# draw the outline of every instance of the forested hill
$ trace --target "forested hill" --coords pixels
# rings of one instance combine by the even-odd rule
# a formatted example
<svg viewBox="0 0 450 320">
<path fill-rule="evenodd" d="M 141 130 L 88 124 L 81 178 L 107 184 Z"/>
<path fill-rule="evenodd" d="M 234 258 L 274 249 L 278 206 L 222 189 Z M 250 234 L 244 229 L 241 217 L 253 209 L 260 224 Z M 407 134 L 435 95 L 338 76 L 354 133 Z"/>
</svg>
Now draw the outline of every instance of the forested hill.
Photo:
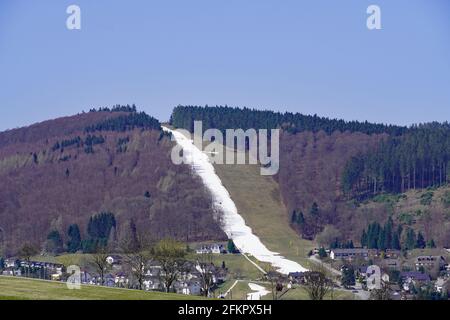
<svg viewBox="0 0 450 320">
<path fill-rule="evenodd" d="M 47 121 L 23 128 L 0 132 L 0 228 L 0 249 L 12 254 L 27 241 L 38 248 L 54 252 L 83 250 L 91 253 L 99 242 L 114 246 L 131 233 L 144 232 L 154 239 L 170 237 L 185 241 L 216 240 L 225 237 L 215 219 L 209 193 L 205 190 L 200 180 L 192 175 L 188 166 L 174 165 L 169 157 L 173 143 L 163 132 L 158 120 L 142 112 L 138 112 L 134 106 L 117 106 L 81 113 L 77 115 Z M 77 241 L 66 246 L 67 241 L 73 240 L 75 233 Z"/>
<path fill-rule="evenodd" d="M 343 173 L 343 191 L 348 194 L 362 198 L 384 192 L 402 193 L 410 189 L 417 189 L 431 187 L 436 187 L 446 184 L 450 178 L 448 168 L 450 157 L 450 124 L 431 123 L 411 127 L 404 135 L 383 140 L 375 149 L 352 158 L 347 164 Z"/>
<path fill-rule="evenodd" d="M 381 210 L 375 214 L 367 213 L 369 209 L 364 212 L 351 204 L 379 197 L 386 193 L 403 193 L 410 189 L 424 189 L 430 187 L 437 187 L 447 184 L 450 180 L 448 165 L 450 160 L 450 127 L 448 123 L 430 123 L 408 127 L 341 120 L 298 114 L 255 110 L 246 108 L 183 106 L 175 107 L 171 119 L 172 125 L 193 131 L 193 120 L 203 120 L 203 129 L 216 128 L 220 130 L 241 128 L 245 130 L 250 128 L 261 129 L 281 128 L 280 143 L 280 171 L 274 178 L 278 182 L 282 198 L 288 210 L 286 218 L 297 221 L 292 227 L 305 237 L 314 238 L 327 225 L 333 225 L 341 231 L 344 238 L 349 237 L 358 244 L 363 229 L 370 223 L 374 222 L 382 224 L 386 223 L 387 213 Z M 401 219 L 393 219 L 395 227 L 405 224 Z M 448 226 L 442 223 L 441 234 L 448 232 Z M 440 235 L 434 238 L 442 244 L 444 240 Z M 415 231 L 424 231 L 421 226 Z M 292 219 L 293 215 L 302 219 Z"/>
<path fill-rule="evenodd" d="M 405 127 L 354 121 L 347 121 L 322 117 L 315 115 L 305 115 L 298 113 L 283 113 L 271 111 L 264 111 L 246 108 L 234 108 L 226 106 L 219 106 L 213 107 L 207 106 L 203 107 L 197 106 L 177 106 L 173 111 L 170 122 L 176 127 L 193 131 L 193 124 L 194 120 L 203 120 L 203 129 L 215 128 L 220 130 L 240 128 L 245 130 L 250 128 L 261 129 L 265 129 L 282 128 L 291 133 L 297 133 L 306 131 L 310 131 L 314 132 L 323 131 L 330 134 L 336 131 L 345 132 L 359 132 L 369 134 L 376 134 L 385 133 L 396 136 L 404 133 L 408 129 Z"/>
</svg>

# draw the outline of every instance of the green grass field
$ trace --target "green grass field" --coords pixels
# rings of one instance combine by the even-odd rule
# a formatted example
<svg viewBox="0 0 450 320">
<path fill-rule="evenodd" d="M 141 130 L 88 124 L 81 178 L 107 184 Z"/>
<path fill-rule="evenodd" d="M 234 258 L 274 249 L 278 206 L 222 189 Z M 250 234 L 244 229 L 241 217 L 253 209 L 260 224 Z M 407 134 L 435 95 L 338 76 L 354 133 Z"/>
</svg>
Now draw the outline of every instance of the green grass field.
<svg viewBox="0 0 450 320">
<path fill-rule="evenodd" d="M 72 290 L 68 289 L 65 283 L 23 278 L 0 276 L 0 300 L 189 300 L 200 299 L 202 297 L 173 294 L 169 294 L 158 292 L 149 292 L 134 290 L 100 287 L 96 286 L 82 285 L 80 290 Z"/>
<path fill-rule="evenodd" d="M 260 176 L 259 165 L 215 165 L 216 172 L 229 192 L 238 209 L 239 214 L 245 219 L 247 225 L 251 227 L 253 231 L 270 250 L 277 252 L 289 259 L 299 262 L 303 266 L 308 267 L 311 263 L 307 257 L 308 252 L 315 246 L 313 242 L 301 239 L 290 226 L 287 211 L 281 199 L 277 183 L 269 176 Z"/>
</svg>

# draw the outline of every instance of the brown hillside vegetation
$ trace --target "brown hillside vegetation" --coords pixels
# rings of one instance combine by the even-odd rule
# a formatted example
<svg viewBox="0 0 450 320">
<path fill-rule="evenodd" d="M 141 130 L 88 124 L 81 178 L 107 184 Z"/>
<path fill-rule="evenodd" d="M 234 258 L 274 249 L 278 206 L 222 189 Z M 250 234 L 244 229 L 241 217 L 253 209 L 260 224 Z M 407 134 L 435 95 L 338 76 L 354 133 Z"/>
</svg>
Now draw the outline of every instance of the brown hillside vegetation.
<svg viewBox="0 0 450 320">
<path fill-rule="evenodd" d="M 439 247 L 450 246 L 450 199 L 450 193 L 446 187 L 429 190 L 425 189 L 413 190 L 401 195 L 380 195 L 374 198 L 360 202 L 344 197 L 341 185 L 342 173 L 346 163 L 352 157 L 358 154 L 366 152 L 377 145 L 387 135 L 369 135 L 361 133 L 336 132 L 330 135 L 323 133 L 304 132 L 293 135 L 284 132 L 281 138 L 280 157 L 280 168 L 279 173 L 276 177 L 289 215 L 295 210 L 303 212 L 306 222 L 306 227 L 299 231 L 304 237 L 312 238 L 323 229 L 323 226 L 331 224 L 338 228 L 344 240 L 351 239 L 358 245 L 363 231 L 371 222 L 385 223 L 391 215 L 395 226 L 403 226 L 404 230 L 411 228 L 418 232 L 422 232 L 427 240 L 433 239 Z M 315 201 L 319 207 L 319 217 L 312 217 L 310 213 L 311 207 Z M 427 204 L 426 198 L 430 198 Z"/>
<path fill-rule="evenodd" d="M 100 131 L 87 133 L 84 128 L 108 119 L 121 116 L 124 112 L 91 112 L 74 116 L 48 121 L 25 128 L 11 130 L 0 134 L 0 239 L 5 251 L 12 253 L 26 241 L 41 245 L 45 240 L 49 231 L 57 229 L 64 238 L 70 224 L 77 223 L 84 234 L 89 217 L 100 212 L 111 212 L 116 216 L 118 237 L 126 223 L 133 219 L 138 229 L 155 238 L 172 237 L 185 241 L 223 239 L 224 235 L 214 218 L 209 195 L 199 180 L 191 175 L 189 167 L 173 165 L 170 159 L 170 153 L 173 142 L 157 130 Z M 93 137 L 98 140 L 90 145 L 87 141 Z M 63 148 L 61 143 L 76 140 L 73 144 L 67 142 Z"/>
<path fill-rule="evenodd" d="M 306 220 L 313 224 L 308 214 L 314 201 L 318 204 L 320 209 L 320 222 L 316 225 L 333 224 L 340 225 L 339 221 L 344 209 L 339 205 L 343 197 L 341 190 L 341 177 L 344 166 L 351 157 L 365 151 L 374 146 L 382 139 L 383 135 L 371 135 L 360 133 L 341 132 L 337 131 L 329 135 L 322 131 L 315 133 L 309 131 L 296 134 L 283 133 L 281 137 L 280 156 L 280 169 L 277 178 L 283 198 L 289 213 L 295 210 L 304 212 Z M 305 231 L 308 236 L 313 236 L 318 230 Z"/>
</svg>

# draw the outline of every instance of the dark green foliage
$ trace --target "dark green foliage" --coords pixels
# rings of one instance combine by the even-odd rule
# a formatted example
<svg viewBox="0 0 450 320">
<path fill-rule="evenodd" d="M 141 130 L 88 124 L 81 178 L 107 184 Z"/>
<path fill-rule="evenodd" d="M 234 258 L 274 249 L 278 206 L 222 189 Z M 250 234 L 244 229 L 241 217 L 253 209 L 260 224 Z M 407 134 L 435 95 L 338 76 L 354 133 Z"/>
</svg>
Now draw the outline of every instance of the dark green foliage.
<svg viewBox="0 0 450 320">
<path fill-rule="evenodd" d="M 114 216 L 112 213 L 104 212 L 90 218 L 88 223 L 87 232 L 89 239 L 83 241 L 83 251 L 88 252 L 94 252 L 100 247 L 104 247 L 107 245 L 109 236 L 112 228 L 116 226 L 116 221 Z"/>
<path fill-rule="evenodd" d="M 407 250 L 411 250 L 415 248 L 417 243 L 416 236 L 416 235 L 413 229 L 408 229 L 406 237 L 406 241 L 405 245 Z"/>
<path fill-rule="evenodd" d="M 230 239 L 228 240 L 227 249 L 229 253 L 233 253 L 236 252 L 236 248 L 234 243 L 233 240 Z"/>
<path fill-rule="evenodd" d="M 75 253 L 79 250 L 81 249 L 81 237 L 80 230 L 77 224 L 73 224 L 69 226 L 67 233 L 68 237 L 67 246 L 67 251 L 70 253 Z"/>
<path fill-rule="evenodd" d="M 318 253 L 320 258 L 322 259 L 327 257 L 327 253 L 325 249 L 325 248 L 322 247 L 320 248 Z"/>
<path fill-rule="evenodd" d="M 364 247 L 368 247 L 368 236 L 366 232 L 366 230 L 363 230 L 360 241 L 362 246 Z"/>
<path fill-rule="evenodd" d="M 5 267 L 5 261 L 3 257 L 0 257 L 0 270 L 3 270 Z"/>
<path fill-rule="evenodd" d="M 73 146 L 80 147 L 82 142 L 81 138 L 78 135 L 77 137 L 70 139 L 64 140 L 60 142 L 59 141 L 55 143 L 51 150 L 54 151 L 61 149 L 62 151 L 65 147 L 66 148 Z"/>
<path fill-rule="evenodd" d="M 300 211 L 297 216 L 297 224 L 301 226 L 303 226 L 305 224 L 305 220 L 304 215 L 302 211 Z"/>
<path fill-rule="evenodd" d="M 346 164 L 342 177 L 342 188 L 346 194 L 360 198 L 371 196 L 384 192 L 399 193 L 411 189 L 434 187 L 446 184 L 448 180 L 448 163 L 450 159 L 450 124 L 431 123 L 411 127 L 401 136 L 391 136 L 382 142 L 377 149 L 353 158 Z M 423 204 L 430 204 L 433 193 L 426 193 L 423 199 Z"/>
<path fill-rule="evenodd" d="M 289 132 L 294 134 L 299 132 L 308 131 L 318 132 L 322 130 L 329 134 L 338 131 L 363 132 L 368 134 L 379 133 L 388 133 L 393 135 L 397 135 L 406 131 L 406 127 L 390 126 L 379 124 L 374 124 L 366 122 L 348 121 L 331 119 L 315 115 L 311 116 L 298 113 L 284 113 L 269 111 L 264 111 L 246 108 L 235 108 L 224 106 L 209 107 L 191 106 L 177 106 L 173 111 L 171 116 L 170 123 L 176 127 L 193 131 L 194 120 L 203 120 L 203 130 L 214 128 L 221 130 L 223 133 L 226 129 L 237 128 L 246 130 L 250 128 L 263 129 L 273 129 L 282 127 Z"/>
<path fill-rule="evenodd" d="M 111 108 L 106 107 L 102 107 L 97 109 L 96 108 L 92 108 L 88 111 L 91 112 L 130 112 L 132 113 L 137 111 L 136 105 L 132 103 L 131 107 L 129 104 L 125 105 L 121 105 L 117 104 Z"/>
<path fill-rule="evenodd" d="M 427 243 L 427 247 L 430 248 L 436 248 L 436 245 L 433 239 L 429 240 Z"/>
<path fill-rule="evenodd" d="M 400 249 L 400 242 L 401 228 L 394 229 L 392 218 L 389 218 L 383 227 L 378 223 L 374 222 L 368 226 L 367 231 L 363 230 L 361 237 L 361 245 L 370 249 L 378 249 L 382 250 L 391 249 Z"/>
<path fill-rule="evenodd" d="M 342 269 L 342 273 L 341 282 L 343 286 L 347 288 L 351 286 L 355 285 L 356 281 L 355 276 L 355 272 L 353 266 L 349 265 L 345 265 Z"/>
<path fill-rule="evenodd" d="M 84 253 L 95 253 L 101 249 L 106 247 L 107 245 L 107 239 L 86 239 L 82 241 L 82 249 Z"/>
<path fill-rule="evenodd" d="M 345 249 L 350 249 L 354 248 L 354 245 L 352 240 L 350 240 L 346 242 L 341 242 L 337 239 L 335 239 L 333 243 L 330 244 L 330 249 L 340 248 Z"/>
<path fill-rule="evenodd" d="M 137 129 L 135 128 L 161 130 L 160 122 L 156 119 L 142 112 L 138 113 L 134 112 L 127 115 L 121 116 L 103 121 L 95 125 L 90 126 L 85 129 L 86 132 L 105 131 L 115 131 L 124 132 L 130 130 Z"/>
<path fill-rule="evenodd" d="M 400 236 L 398 232 L 396 232 L 393 234 L 392 243 L 392 249 L 399 250 L 401 249 Z"/>
<path fill-rule="evenodd" d="M 62 238 L 60 234 L 57 230 L 53 230 L 47 235 L 47 239 L 46 246 L 47 251 L 53 254 L 57 254 L 63 251 L 63 242 Z"/>
<path fill-rule="evenodd" d="M 119 138 L 117 144 L 117 153 L 123 153 L 127 151 L 127 144 L 129 143 L 130 139 L 131 138 L 128 137 L 124 138 Z"/>
<path fill-rule="evenodd" d="M 424 238 L 421 232 L 419 232 L 417 236 L 416 247 L 417 248 L 424 249 L 426 247 L 426 243 Z"/>
<path fill-rule="evenodd" d="M 291 217 L 291 224 L 293 224 L 297 223 L 297 214 L 295 210 L 294 210 Z"/>
<path fill-rule="evenodd" d="M 92 146 L 100 144 L 102 144 L 106 141 L 104 137 L 102 135 L 98 136 L 92 135 L 88 135 L 85 140 L 84 143 L 86 146 Z"/>
<path fill-rule="evenodd" d="M 310 212 L 311 216 L 316 217 L 319 215 L 319 208 L 317 203 L 315 202 L 314 202 L 310 210 Z"/>
</svg>

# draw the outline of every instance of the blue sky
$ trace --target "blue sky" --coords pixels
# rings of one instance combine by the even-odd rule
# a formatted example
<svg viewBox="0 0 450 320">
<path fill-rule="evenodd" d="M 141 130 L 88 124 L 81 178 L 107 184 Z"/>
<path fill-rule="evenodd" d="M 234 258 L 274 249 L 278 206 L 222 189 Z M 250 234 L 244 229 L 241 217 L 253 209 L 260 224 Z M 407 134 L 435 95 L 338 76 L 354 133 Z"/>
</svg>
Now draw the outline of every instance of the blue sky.
<svg viewBox="0 0 450 320">
<path fill-rule="evenodd" d="M 148 113 L 162 120 L 168 119 L 172 108 L 179 104 L 224 104 L 314 114 L 347 119 L 401 124 L 450 120 L 450 2 L 446 0 L 307 0 L 227 0 L 163 0 L 159 1 L 143 0 L 116 1 L 112 0 L 0 0 L 0 131 L 60 116 L 74 114 L 91 107 L 135 103 Z M 71 4 L 80 5 L 82 17 L 82 31 L 69 31 L 66 27 L 66 7 Z M 383 30 L 369 31 L 366 26 L 366 10 L 369 4 L 380 5 Z"/>
</svg>

